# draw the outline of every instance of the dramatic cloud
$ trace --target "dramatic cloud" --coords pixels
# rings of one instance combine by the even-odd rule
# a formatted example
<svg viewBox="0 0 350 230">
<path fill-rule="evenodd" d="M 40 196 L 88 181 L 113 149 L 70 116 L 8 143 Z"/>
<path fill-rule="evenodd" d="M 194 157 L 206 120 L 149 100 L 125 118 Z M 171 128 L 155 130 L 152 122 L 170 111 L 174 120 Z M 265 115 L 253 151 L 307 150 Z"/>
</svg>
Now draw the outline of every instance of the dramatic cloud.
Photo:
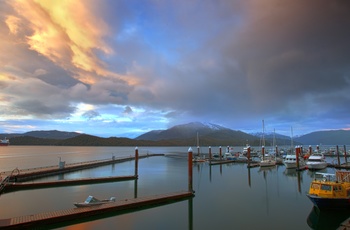
<svg viewBox="0 0 350 230">
<path fill-rule="evenodd" d="M 283 0 L 161 1 L 153 0 L 143 1 L 83 0 L 77 1 L 11 0 L 0 3 L 0 104 L 3 108 L 0 113 L 0 130 L 20 132 L 29 130 L 55 128 L 68 131 L 80 130 L 94 135 L 134 136 L 153 129 L 163 129 L 173 125 L 195 121 L 216 123 L 234 129 L 246 131 L 261 131 L 261 120 L 264 119 L 267 130 L 289 135 L 291 125 L 297 135 L 323 129 L 340 129 L 350 128 L 349 110 L 350 58 L 350 2 L 341 0 L 320 2 L 316 0 Z"/>
</svg>

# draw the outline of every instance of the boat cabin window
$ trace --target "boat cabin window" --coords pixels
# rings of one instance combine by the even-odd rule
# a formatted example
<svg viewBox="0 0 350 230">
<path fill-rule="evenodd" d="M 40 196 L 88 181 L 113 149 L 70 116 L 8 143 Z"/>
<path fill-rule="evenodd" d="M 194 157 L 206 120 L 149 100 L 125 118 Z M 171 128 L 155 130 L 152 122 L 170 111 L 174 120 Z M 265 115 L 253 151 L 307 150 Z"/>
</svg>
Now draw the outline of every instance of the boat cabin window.
<svg viewBox="0 0 350 230">
<path fill-rule="evenodd" d="M 322 184 L 321 186 L 321 190 L 332 191 L 332 187 L 333 186 L 329 185 Z"/>
<path fill-rule="evenodd" d="M 312 186 L 313 189 L 318 190 L 320 189 L 320 185 L 315 183 L 313 183 Z"/>
</svg>

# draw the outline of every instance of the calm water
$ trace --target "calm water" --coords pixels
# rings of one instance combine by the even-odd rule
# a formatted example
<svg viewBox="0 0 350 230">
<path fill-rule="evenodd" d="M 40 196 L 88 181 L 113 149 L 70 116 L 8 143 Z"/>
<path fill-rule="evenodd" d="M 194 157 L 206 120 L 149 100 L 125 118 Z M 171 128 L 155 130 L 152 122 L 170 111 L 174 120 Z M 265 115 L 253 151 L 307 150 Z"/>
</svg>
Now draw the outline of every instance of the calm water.
<svg viewBox="0 0 350 230">
<path fill-rule="evenodd" d="M 343 220 L 350 216 L 350 212 L 335 213 L 320 212 L 314 208 L 306 196 L 310 182 L 314 177 L 313 173 L 307 170 L 297 173 L 293 170 L 287 171 L 284 166 L 278 166 L 274 168 L 262 171 L 258 168 L 247 169 L 246 164 L 232 164 L 211 166 L 207 163 L 193 164 L 193 187 L 195 191 L 195 197 L 191 200 L 187 200 L 167 205 L 131 212 L 113 214 L 84 222 L 77 221 L 54 227 L 60 229 L 187 229 L 311 229 L 336 229 Z M 187 170 L 187 147 L 139 147 L 139 154 L 154 153 L 165 153 L 166 156 L 145 158 L 139 160 L 139 179 L 135 181 L 129 181 L 62 187 L 11 192 L 0 196 L 0 219 L 43 212 L 74 208 L 73 202 L 82 201 L 90 194 L 102 199 L 115 196 L 117 200 L 165 193 L 186 190 L 188 185 Z M 136 147 L 76 147 L 11 146 L 0 148 L 0 172 L 13 170 L 15 168 L 22 169 L 53 165 L 57 165 L 60 158 L 67 163 L 104 159 L 122 156 L 134 155 Z M 98 177 L 116 175 L 133 175 L 135 162 L 131 161 L 67 174 L 41 180 L 54 180 L 87 177 Z M 334 169 L 329 168 L 321 172 L 334 173 Z"/>
</svg>

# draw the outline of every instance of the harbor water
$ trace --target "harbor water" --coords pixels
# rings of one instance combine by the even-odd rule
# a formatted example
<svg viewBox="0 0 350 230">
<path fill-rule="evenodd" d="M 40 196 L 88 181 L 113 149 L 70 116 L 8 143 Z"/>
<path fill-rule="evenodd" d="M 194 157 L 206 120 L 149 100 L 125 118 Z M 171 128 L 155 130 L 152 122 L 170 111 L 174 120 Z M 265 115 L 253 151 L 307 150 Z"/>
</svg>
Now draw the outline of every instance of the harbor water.
<svg viewBox="0 0 350 230">
<path fill-rule="evenodd" d="M 234 163 L 210 166 L 207 162 L 193 164 L 193 188 L 195 192 L 194 198 L 165 205 L 130 211 L 111 213 L 94 218 L 71 221 L 51 226 L 47 228 L 64 229 L 172 229 L 209 229 L 299 229 L 336 229 L 340 223 L 350 216 L 350 211 L 336 212 L 322 212 L 317 209 L 306 196 L 310 183 L 315 178 L 315 172 L 307 170 L 302 171 L 288 170 L 283 166 L 278 166 L 262 170 L 258 167 L 248 169 L 246 163 Z M 114 197 L 118 200 L 182 191 L 188 189 L 188 168 L 187 157 L 188 147 L 138 147 L 139 154 L 160 153 L 165 155 L 140 159 L 138 165 L 138 172 L 139 176 L 137 180 L 70 186 L 26 190 L 4 193 L 0 195 L 0 220 L 13 217 L 74 208 L 74 202 L 83 202 L 89 194 L 101 199 Z M 9 146 L 0 148 L 0 172 L 57 165 L 60 160 L 68 164 L 86 161 L 109 159 L 113 157 L 134 156 L 136 147 L 69 147 L 47 146 Z M 134 175 L 135 169 L 135 161 L 128 161 L 121 163 L 98 167 L 40 179 L 41 180 L 55 180 L 85 178 L 91 177 L 124 176 Z M 335 173 L 335 168 L 328 168 L 321 171 L 327 173 Z M 328 156 L 327 161 L 332 162 L 334 158 Z M 194 155 L 198 150 L 194 148 Z"/>
</svg>

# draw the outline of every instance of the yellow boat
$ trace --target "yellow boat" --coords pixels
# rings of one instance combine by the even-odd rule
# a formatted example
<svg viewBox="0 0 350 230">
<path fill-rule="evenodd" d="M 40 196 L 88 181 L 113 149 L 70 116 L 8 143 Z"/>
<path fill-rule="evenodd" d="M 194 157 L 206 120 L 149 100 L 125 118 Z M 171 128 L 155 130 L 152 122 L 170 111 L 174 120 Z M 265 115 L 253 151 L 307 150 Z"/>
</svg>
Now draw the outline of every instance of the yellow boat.
<svg viewBox="0 0 350 230">
<path fill-rule="evenodd" d="M 314 179 L 311 183 L 309 191 L 307 195 L 308 197 L 313 203 L 316 206 L 321 210 L 326 209 L 350 209 L 350 171 L 336 171 L 336 174 L 320 173 L 316 173 L 316 175 L 323 175 L 322 179 Z"/>
</svg>

